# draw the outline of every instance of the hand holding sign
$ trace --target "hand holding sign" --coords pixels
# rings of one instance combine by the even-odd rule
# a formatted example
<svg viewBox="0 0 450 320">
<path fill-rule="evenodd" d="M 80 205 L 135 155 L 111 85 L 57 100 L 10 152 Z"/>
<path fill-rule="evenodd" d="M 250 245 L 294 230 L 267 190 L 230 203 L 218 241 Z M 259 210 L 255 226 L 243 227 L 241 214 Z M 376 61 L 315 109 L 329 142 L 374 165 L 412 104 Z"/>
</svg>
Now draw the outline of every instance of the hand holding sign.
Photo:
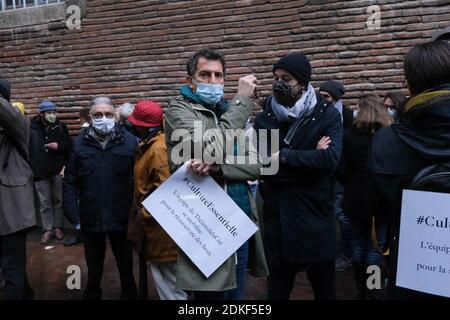
<svg viewBox="0 0 450 320">
<path fill-rule="evenodd" d="M 187 170 L 190 171 L 195 174 L 202 176 L 207 176 L 211 173 L 218 173 L 220 169 L 219 165 L 215 164 L 208 164 L 201 161 L 192 159 L 187 162 Z"/>
<path fill-rule="evenodd" d="M 211 177 L 207 176 L 202 177 L 187 170 L 187 163 L 178 170 L 146 199 L 142 203 L 164 229 L 207 278 L 259 229 Z M 202 172 L 206 168 L 198 164 L 197 171 Z"/>
</svg>

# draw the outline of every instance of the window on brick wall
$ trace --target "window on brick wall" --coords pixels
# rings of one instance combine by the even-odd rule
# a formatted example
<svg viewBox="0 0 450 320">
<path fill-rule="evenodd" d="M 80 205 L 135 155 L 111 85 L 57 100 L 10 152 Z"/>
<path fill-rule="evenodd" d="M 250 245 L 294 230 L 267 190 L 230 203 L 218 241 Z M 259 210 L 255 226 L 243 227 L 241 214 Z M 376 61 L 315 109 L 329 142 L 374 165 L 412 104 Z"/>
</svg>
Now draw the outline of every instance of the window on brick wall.
<svg viewBox="0 0 450 320">
<path fill-rule="evenodd" d="M 47 5 L 64 2 L 63 0 L 0 0 L 0 11 L 9 11 L 21 9 Z"/>
</svg>

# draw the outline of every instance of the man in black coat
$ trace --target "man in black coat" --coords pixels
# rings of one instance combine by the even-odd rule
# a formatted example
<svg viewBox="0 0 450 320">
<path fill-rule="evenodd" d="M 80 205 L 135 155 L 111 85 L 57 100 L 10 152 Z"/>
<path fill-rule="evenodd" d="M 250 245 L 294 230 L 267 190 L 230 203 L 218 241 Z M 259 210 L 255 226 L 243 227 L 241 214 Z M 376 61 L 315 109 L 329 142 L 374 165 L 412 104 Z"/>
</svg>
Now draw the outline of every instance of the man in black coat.
<svg viewBox="0 0 450 320">
<path fill-rule="evenodd" d="M 76 225 L 80 222 L 84 241 L 86 261 L 88 268 L 88 282 L 84 294 L 85 299 L 100 299 L 102 294 L 101 284 L 106 247 L 106 235 L 108 235 L 117 264 L 121 281 L 122 299 L 135 299 L 137 295 L 137 290 L 133 274 L 132 246 L 126 237 L 128 218 L 132 203 L 134 186 L 133 180 L 134 154 L 137 147 L 137 138 L 125 131 L 121 126 L 115 125 L 113 104 L 109 98 L 100 97 L 93 100 L 91 104 L 90 116 L 93 123 L 74 140 L 74 150 L 65 171 L 63 196 L 65 213 L 70 222 Z"/>
<path fill-rule="evenodd" d="M 264 233 L 266 256 L 268 260 L 270 275 L 268 279 L 268 299 L 288 299 L 297 273 L 305 269 L 316 299 L 335 299 L 334 276 L 334 260 L 336 256 L 336 242 L 334 216 L 332 209 L 332 187 L 330 179 L 337 165 L 341 153 L 343 132 L 341 119 L 338 110 L 320 96 L 309 83 L 311 78 L 311 65 L 303 53 L 292 53 L 278 60 L 273 69 L 274 75 L 273 96 L 268 99 L 264 111 L 257 115 L 255 121 L 255 129 L 269 129 L 278 130 L 281 150 L 272 155 L 272 161 L 279 161 L 279 169 L 276 174 L 263 176 L 264 184 Z M 324 137 L 331 139 L 327 148 L 316 150 L 318 143 Z M 272 130 L 269 138 L 275 138 Z"/>
<path fill-rule="evenodd" d="M 320 87 L 319 92 L 322 97 L 329 102 L 333 104 L 333 105 L 339 112 L 341 116 L 343 123 L 344 130 L 348 129 L 352 126 L 353 122 L 353 111 L 344 106 L 342 102 L 341 98 L 345 93 L 345 88 L 339 81 L 330 80 L 323 83 Z"/>
<path fill-rule="evenodd" d="M 337 181 L 334 184 L 334 210 L 336 218 L 339 222 L 341 239 L 339 245 L 339 257 L 336 259 L 335 266 L 336 271 L 343 271 L 352 265 L 352 249 L 353 233 L 351 223 L 349 218 L 343 210 L 342 207 L 342 202 L 344 190 L 343 186 Z M 345 107 L 342 102 L 341 98 L 345 93 L 345 89 L 341 82 L 330 80 L 323 83 L 320 87 L 319 92 L 322 97 L 333 105 L 340 113 L 343 124 L 344 130 L 351 128 L 353 121 L 353 111 Z"/>
<path fill-rule="evenodd" d="M 419 45 L 413 48 L 407 55 L 404 62 L 404 69 L 411 97 L 405 106 L 405 112 L 394 125 L 380 130 L 374 137 L 371 157 L 369 161 L 370 179 L 370 197 L 368 201 L 368 207 L 379 220 L 387 220 L 390 230 L 389 282 L 388 291 L 388 297 L 393 299 L 416 298 L 431 298 L 425 294 L 395 286 L 397 274 L 398 242 L 403 189 L 408 189 L 411 181 L 418 172 L 425 167 L 436 163 L 450 161 L 450 44 L 444 41 L 436 41 Z"/>
<path fill-rule="evenodd" d="M 67 127 L 64 123 L 60 122 L 56 114 L 56 105 L 49 101 L 45 101 L 40 104 L 39 110 L 39 114 L 33 118 L 31 122 L 30 145 L 30 163 L 33 171 L 35 182 L 34 181 L 35 189 L 39 199 L 43 233 L 41 239 L 41 244 L 47 244 L 53 235 L 57 240 L 61 240 L 63 236 L 64 215 L 62 207 L 62 171 L 68 159 L 72 143 Z"/>
</svg>

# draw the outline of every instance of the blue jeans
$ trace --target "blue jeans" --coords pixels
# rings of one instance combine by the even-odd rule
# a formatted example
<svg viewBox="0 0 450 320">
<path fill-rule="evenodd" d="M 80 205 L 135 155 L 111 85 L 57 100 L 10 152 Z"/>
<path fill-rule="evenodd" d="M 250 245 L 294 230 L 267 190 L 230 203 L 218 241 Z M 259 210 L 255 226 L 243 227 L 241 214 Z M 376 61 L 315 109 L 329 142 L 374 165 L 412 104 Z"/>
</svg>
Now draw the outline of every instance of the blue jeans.
<svg viewBox="0 0 450 320">
<path fill-rule="evenodd" d="M 246 277 L 248 261 L 249 246 L 247 241 L 237 250 L 236 254 L 237 254 L 236 277 L 237 287 L 234 289 L 226 291 L 226 295 L 225 300 L 244 300 L 245 298 Z"/>
<path fill-rule="evenodd" d="M 352 217 L 351 220 L 354 232 L 353 253 L 353 261 L 365 263 L 369 265 L 378 265 L 378 266 L 382 264 L 382 255 L 377 251 L 373 245 L 372 238 L 372 217 Z M 378 245 L 379 248 L 383 248 L 386 240 L 387 226 L 383 225 L 376 225 L 376 230 Z"/>
</svg>

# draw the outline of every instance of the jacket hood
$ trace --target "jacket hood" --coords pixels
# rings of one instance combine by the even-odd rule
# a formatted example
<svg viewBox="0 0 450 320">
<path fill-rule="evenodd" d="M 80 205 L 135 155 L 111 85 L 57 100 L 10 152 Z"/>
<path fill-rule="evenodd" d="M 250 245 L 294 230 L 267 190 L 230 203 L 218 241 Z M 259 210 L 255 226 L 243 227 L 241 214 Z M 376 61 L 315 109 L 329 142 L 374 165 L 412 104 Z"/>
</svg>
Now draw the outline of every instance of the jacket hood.
<svg viewBox="0 0 450 320">
<path fill-rule="evenodd" d="M 405 113 L 400 118 L 397 124 L 392 125 L 392 128 L 401 139 L 412 148 L 424 156 L 431 159 L 450 158 L 450 84 L 445 84 L 422 93 L 410 99 L 405 106 Z"/>
<path fill-rule="evenodd" d="M 163 141 L 165 144 L 165 137 L 164 132 L 160 130 L 154 135 L 153 136 L 146 139 L 140 141 L 138 145 L 139 150 L 142 152 L 143 152 L 149 148 L 155 141 Z"/>
<path fill-rule="evenodd" d="M 10 100 L 11 87 L 10 82 L 4 79 L 0 79 L 0 96 L 9 102 Z"/>
</svg>

